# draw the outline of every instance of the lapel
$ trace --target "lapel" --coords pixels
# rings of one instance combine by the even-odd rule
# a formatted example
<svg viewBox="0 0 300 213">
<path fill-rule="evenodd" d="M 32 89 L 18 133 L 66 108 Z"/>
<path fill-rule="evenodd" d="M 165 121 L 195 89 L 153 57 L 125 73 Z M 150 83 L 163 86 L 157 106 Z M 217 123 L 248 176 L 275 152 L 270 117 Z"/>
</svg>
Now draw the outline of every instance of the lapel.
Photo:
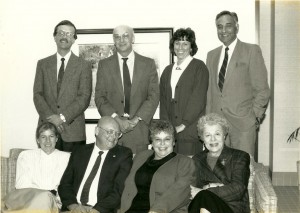
<svg viewBox="0 0 300 213">
<path fill-rule="evenodd" d="M 121 76 L 121 72 L 118 57 L 117 53 L 114 54 L 114 55 L 109 58 L 109 61 L 110 59 L 111 63 L 109 63 L 111 67 L 111 72 L 110 72 L 116 83 L 113 85 L 111 86 L 116 86 L 118 89 L 120 93 L 120 94 L 124 95 L 123 86 Z"/>
<path fill-rule="evenodd" d="M 97 185 L 101 186 L 107 177 L 107 175 L 113 168 L 110 167 L 113 165 L 114 165 L 114 161 L 116 161 L 118 157 L 119 152 L 118 151 L 118 145 L 116 145 L 116 146 L 109 150 L 105 159 L 103 163 L 102 170 L 101 169 L 99 184 Z"/>
<path fill-rule="evenodd" d="M 46 67 L 47 67 L 46 71 L 47 75 L 47 79 L 49 79 L 50 85 L 52 92 L 53 93 L 55 98 L 57 98 L 57 77 L 58 73 L 57 68 L 57 60 L 56 53 L 49 58 L 48 63 Z"/>
<path fill-rule="evenodd" d="M 227 67 L 225 82 L 224 81 L 223 90 L 224 90 L 229 83 L 228 83 L 230 79 L 230 78 L 234 72 L 235 68 L 236 68 L 238 59 L 240 56 L 240 46 L 241 42 L 237 39 L 237 43 L 233 52 L 231 58 Z"/>
<path fill-rule="evenodd" d="M 221 46 L 216 49 L 214 54 L 216 55 L 213 58 L 213 64 L 212 62 L 213 66 L 212 68 L 213 72 L 213 77 L 212 75 L 214 83 L 216 84 L 218 89 L 219 89 L 218 82 L 218 71 L 219 73 L 218 67 L 220 59 L 222 48 L 222 46 Z"/>
<path fill-rule="evenodd" d="M 58 100 L 61 97 L 64 91 L 69 83 L 72 83 L 72 79 L 77 69 L 78 65 L 77 57 L 76 57 L 72 52 L 69 60 L 67 64 L 65 69 L 62 83 L 60 91 L 58 95 Z"/>
<path fill-rule="evenodd" d="M 78 168 L 83 170 L 79 173 L 80 175 L 79 180 L 83 181 L 82 180 L 86 171 L 86 169 L 88 165 L 92 152 L 95 144 L 93 143 L 94 144 L 90 144 L 86 145 L 81 153 L 82 154 L 80 158 L 80 162 L 78 163 L 81 165 L 76 165 L 77 169 Z"/>
<path fill-rule="evenodd" d="M 134 67 L 132 80 L 131 93 L 131 100 L 135 100 L 133 99 L 133 95 L 138 88 L 139 83 L 141 82 L 140 80 L 142 77 L 144 73 L 144 68 L 145 64 L 141 59 L 140 55 L 135 52 L 133 53 L 135 54 Z"/>
<path fill-rule="evenodd" d="M 226 169 L 229 165 L 230 167 L 230 162 L 231 158 L 230 151 L 225 145 L 224 147 L 221 154 L 218 159 L 214 169 L 213 172 L 221 181 L 221 182 L 225 184 L 229 184 L 230 182 L 230 181 L 227 176 L 226 171 Z"/>
<path fill-rule="evenodd" d="M 166 97 L 170 97 L 170 99 L 172 98 L 172 94 L 171 81 L 172 71 L 175 64 L 174 62 L 172 65 L 173 66 L 168 67 L 170 68 L 169 72 L 167 72 L 167 79 L 166 92 L 166 94 L 167 92 Z"/>
</svg>

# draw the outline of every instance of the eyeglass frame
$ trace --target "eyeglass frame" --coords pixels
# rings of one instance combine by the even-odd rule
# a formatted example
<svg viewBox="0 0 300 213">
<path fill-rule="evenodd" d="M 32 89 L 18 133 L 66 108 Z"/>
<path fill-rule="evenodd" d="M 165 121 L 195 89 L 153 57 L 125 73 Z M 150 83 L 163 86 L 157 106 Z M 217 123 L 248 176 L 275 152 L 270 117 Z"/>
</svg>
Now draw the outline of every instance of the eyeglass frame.
<svg viewBox="0 0 300 213">
<path fill-rule="evenodd" d="M 107 135 L 110 135 L 115 134 L 113 135 L 119 138 L 123 135 L 122 132 L 118 132 L 111 129 L 109 130 L 107 130 L 99 126 L 96 126 L 99 128 L 105 131 Z"/>
<path fill-rule="evenodd" d="M 60 30 L 58 31 L 57 31 L 56 35 L 60 37 L 65 37 L 72 38 L 73 37 L 74 38 L 75 33 L 63 31 L 64 30 Z"/>
<path fill-rule="evenodd" d="M 121 41 L 122 39 L 125 40 L 129 40 L 130 36 L 130 34 L 126 32 L 127 33 L 125 33 L 121 35 L 117 34 L 113 34 L 113 39 L 116 41 Z"/>
</svg>

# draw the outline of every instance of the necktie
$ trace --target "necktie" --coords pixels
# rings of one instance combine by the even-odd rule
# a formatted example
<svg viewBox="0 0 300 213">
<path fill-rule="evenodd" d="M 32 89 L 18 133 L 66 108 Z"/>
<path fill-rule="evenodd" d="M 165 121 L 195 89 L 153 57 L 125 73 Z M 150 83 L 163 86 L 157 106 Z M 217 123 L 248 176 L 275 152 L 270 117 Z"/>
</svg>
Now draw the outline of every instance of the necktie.
<svg viewBox="0 0 300 213">
<path fill-rule="evenodd" d="M 128 58 L 122 58 L 123 60 L 123 81 L 124 87 L 125 103 L 124 112 L 128 114 L 129 114 L 130 108 L 130 101 L 131 87 L 131 83 L 129 71 L 128 67 L 126 61 L 127 63 Z"/>
<path fill-rule="evenodd" d="M 91 171 L 83 187 L 83 189 L 81 195 L 80 200 L 83 205 L 87 204 L 89 199 L 89 193 L 91 185 L 96 175 L 100 165 L 101 161 L 101 156 L 103 153 L 103 151 L 99 151 L 99 154 Z"/>
<path fill-rule="evenodd" d="M 225 54 L 221 69 L 220 68 L 219 76 L 219 80 L 218 85 L 220 89 L 221 93 L 222 92 L 224 81 L 225 83 L 225 75 L 227 66 L 228 58 L 228 52 L 229 48 L 227 46 L 225 49 Z"/>
<path fill-rule="evenodd" d="M 61 65 L 59 71 L 58 77 L 57 88 L 57 93 L 58 95 L 61 87 L 61 84 L 63 79 L 64 71 L 64 64 L 65 58 L 61 58 Z"/>
</svg>

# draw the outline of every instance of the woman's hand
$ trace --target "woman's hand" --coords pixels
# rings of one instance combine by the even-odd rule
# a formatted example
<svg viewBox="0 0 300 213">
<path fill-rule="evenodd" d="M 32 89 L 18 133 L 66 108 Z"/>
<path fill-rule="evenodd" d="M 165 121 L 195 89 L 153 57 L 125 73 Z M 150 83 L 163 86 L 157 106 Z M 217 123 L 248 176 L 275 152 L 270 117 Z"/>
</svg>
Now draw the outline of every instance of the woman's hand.
<svg viewBox="0 0 300 213">
<path fill-rule="evenodd" d="M 197 194 L 199 192 L 203 189 L 195 187 L 191 185 L 190 185 L 191 191 L 191 199 L 193 199 Z"/>
</svg>

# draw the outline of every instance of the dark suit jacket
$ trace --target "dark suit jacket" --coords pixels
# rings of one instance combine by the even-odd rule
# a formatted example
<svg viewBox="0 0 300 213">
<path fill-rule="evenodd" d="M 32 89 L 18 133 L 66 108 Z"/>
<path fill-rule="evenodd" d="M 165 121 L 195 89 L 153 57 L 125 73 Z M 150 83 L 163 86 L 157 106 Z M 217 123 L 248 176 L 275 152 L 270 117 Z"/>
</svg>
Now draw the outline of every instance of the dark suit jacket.
<svg viewBox="0 0 300 213">
<path fill-rule="evenodd" d="M 195 166 L 193 160 L 190 158 L 180 154 L 178 154 L 163 165 L 154 173 L 151 184 L 150 189 L 149 195 L 150 201 L 150 210 L 158 212 L 185 213 L 187 212 L 187 206 L 189 202 L 190 194 L 190 185 L 194 179 Z M 147 160 L 150 156 L 154 153 L 153 150 L 147 150 L 137 154 L 134 159 L 134 163 L 125 183 L 125 188 L 121 200 L 121 213 L 126 212 L 130 207 L 133 200 L 137 193 L 137 188 L 135 182 L 135 176 L 137 171 Z"/>
<path fill-rule="evenodd" d="M 161 77 L 160 82 L 160 118 L 162 119 L 171 121 L 174 126 L 177 126 L 181 124 L 185 124 L 186 128 L 183 132 L 179 133 L 178 137 L 182 140 L 187 139 L 193 139 L 198 141 L 197 127 L 197 122 L 200 117 L 205 114 L 206 100 L 207 91 L 208 85 L 208 69 L 202 61 L 197 59 L 193 59 L 184 71 L 181 76 L 176 86 L 176 91 L 174 100 L 176 101 L 174 113 L 172 113 L 172 98 L 171 79 L 173 64 L 166 67 Z"/>
<path fill-rule="evenodd" d="M 257 45 L 245 43 L 238 40 L 227 67 L 226 76 L 223 87 L 223 91 L 221 94 L 218 84 L 218 67 L 222 46 L 219 47 L 209 52 L 207 56 L 206 64 L 210 73 L 210 77 L 207 98 L 207 113 L 214 112 L 219 114 L 223 114 L 234 127 L 243 131 L 244 131 L 252 127 L 255 123 L 256 117 L 261 118 L 266 109 L 270 94 L 267 78 L 267 71 L 261 51 L 260 47 Z"/>
<path fill-rule="evenodd" d="M 135 56 L 134 67 L 132 82 L 130 102 L 130 114 L 131 118 L 136 115 L 142 118 L 143 121 L 138 123 L 134 130 L 123 135 L 119 142 L 125 142 L 130 141 L 136 142 L 137 146 L 141 145 L 145 146 L 148 142 L 148 125 L 154 114 L 158 105 L 159 99 L 159 90 L 158 77 L 154 60 L 140 55 L 134 52 Z M 124 95 L 121 76 L 117 54 L 114 55 L 106 59 L 100 61 L 98 66 L 97 81 L 95 92 L 95 101 L 99 112 L 101 116 L 111 116 L 114 112 L 120 115 L 124 115 Z"/>
<path fill-rule="evenodd" d="M 231 208 L 235 213 L 246 213 L 250 212 L 249 201 L 249 197 L 247 188 L 250 175 L 250 158 L 249 154 L 245 152 L 240 150 L 234 149 L 224 146 L 221 154 L 219 157 L 214 170 L 211 170 L 207 162 L 207 151 L 200 152 L 193 157 L 196 167 L 196 179 L 195 186 L 199 188 L 203 188 L 203 186 L 212 183 L 222 183 L 225 185 L 220 187 L 209 188 L 208 190 L 214 193 L 226 202 Z"/>
<path fill-rule="evenodd" d="M 97 195 L 97 202 L 94 208 L 102 213 L 110 213 L 114 212 L 118 207 L 119 209 L 121 195 L 124 188 L 124 182 L 131 168 L 132 164 L 132 154 L 131 149 L 117 145 L 109 151 L 106 157 L 101 171 L 100 176 Z M 71 204 L 78 203 L 76 198 L 81 182 L 83 178 L 91 155 L 95 144 L 89 144 L 78 148 L 72 153 L 70 158 L 69 163 L 64 173 L 58 188 L 58 192 L 62 201 L 64 209 Z"/>
<path fill-rule="evenodd" d="M 66 67 L 62 84 L 59 95 L 57 97 L 57 58 L 56 54 L 40 60 L 38 61 L 37 65 L 33 91 L 33 98 L 35 106 L 39 115 L 39 123 L 45 122 L 47 117 L 54 114 L 58 114 L 62 113 L 66 117 L 65 131 L 61 134 L 63 141 L 81 141 L 86 139 L 85 130 L 85 121 L 84 112 L 89 105 L 92 89 L 92 74 L 90 64 L 72 53 Z"/>
</svg>

